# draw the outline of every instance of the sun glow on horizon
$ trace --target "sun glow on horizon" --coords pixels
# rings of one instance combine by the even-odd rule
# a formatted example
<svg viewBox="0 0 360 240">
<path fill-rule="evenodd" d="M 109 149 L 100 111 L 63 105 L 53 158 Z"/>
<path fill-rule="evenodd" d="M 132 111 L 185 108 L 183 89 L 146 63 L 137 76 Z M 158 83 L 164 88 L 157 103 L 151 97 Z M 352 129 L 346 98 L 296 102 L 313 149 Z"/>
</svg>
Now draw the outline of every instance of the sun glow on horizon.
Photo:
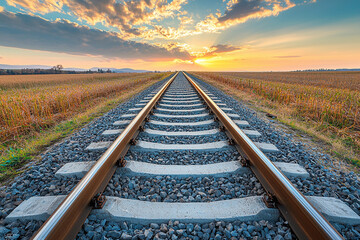
<svg viewBox="0 0 360 240">
<path fill-rule="evenodd" d="M 207 59 L 201 58 L 197 58 L 199 59 L 195 59 L 194 62 L 195 63 L 201 65 L 206 65 L 207 63 Z"/>
</svg>

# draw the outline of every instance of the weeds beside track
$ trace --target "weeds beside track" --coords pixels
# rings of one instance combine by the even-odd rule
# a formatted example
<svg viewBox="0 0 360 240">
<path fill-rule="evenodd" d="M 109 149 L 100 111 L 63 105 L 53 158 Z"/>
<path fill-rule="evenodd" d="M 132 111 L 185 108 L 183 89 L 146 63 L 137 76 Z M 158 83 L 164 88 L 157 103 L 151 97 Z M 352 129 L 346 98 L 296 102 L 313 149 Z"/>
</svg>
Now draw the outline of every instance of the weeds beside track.
<svg viewBox="0 0 360 240">
<path fill-rule="evenodd" d="M 28 153 L 33 154 L 38 145 L 45 145 L 42 140 L 37 138 L 48 139 L 48 134 L 55 135 L 49 133 L 44 136 L 44 132 L 54 126 L 75 116 L 85 113 L 101 104 L 114 98 L 118 99 L 125 93 L 129 97 L 144 86 L 151 84 L 164 78 L 168 73 L 148 73 L 144 74 L 104 74 L 107 76 L 85 74 L 76 76 L 63 75 L 63 80 L 59 74 L 54 77 L 50 75 L 48 81 L 41 75 L 39 80 L 32 74 L 33 83 L 30 78 L 26 78 L 27 82 L 19 76 L 18 85 L 13 85 L 13 88 L 5 88 L 9 83 L 0 78 L 0 85 L 3 89 L 0 96 L 0 150 L 1 154 L 0 167 L 0 178 L 3 174 L 7 175 L 19 166 L 28 158 Z M 24 151 L 24 143 L 32 145 L 30 149 Z M 59 137 L 50 137 L 52 142 Z M 89 79 L 85 79 L 86 75 Z M 31 139 L 30 143 L 27 139 Z"/>
<path fill-rule="evenodd" d="M 214 81 L 227 87 L 259 96 L 267 101 L 278 111 L 286 112 L 292 117 L 311 125 L 315 127 L 318 132 L 325 133 L 332 138 L 336 138 L 341 139 L 341 143 L 344 147 L 351 148 L 355 153 L 360 153 L 360 95 L 357 82 L 360 82 L 360 74 L 355 72 L 347 82 L 346 74 L 342 74 L 343 79 L 340 81 L 336 73 L 332 73 L 338 78 L 332 80 L 328 77 L 332 74 L 328 72 L 325 78 L 328 82 L 321 84 L 325 79 L 317 81 L 317 78 L 321 76 L 317 73 L 308 73 L 304 76 L 299 77 L 296 72 L 293 80 L 291 77 L 293 73 L 266 73 L 259 73 L 260 79 L 253 79 L 243 78 L 243 74 L 256 78 L 256 73 L 219 73 L 197 72 L 196 75 L 206 80 Z M 356 157 L 349 160 L 356 165 L 360 166 L 360 160 Z M 339 81 L 344 87 L 339 89 Z M 288 78 L 286 81 L 283 79 Z"/>
</svg>

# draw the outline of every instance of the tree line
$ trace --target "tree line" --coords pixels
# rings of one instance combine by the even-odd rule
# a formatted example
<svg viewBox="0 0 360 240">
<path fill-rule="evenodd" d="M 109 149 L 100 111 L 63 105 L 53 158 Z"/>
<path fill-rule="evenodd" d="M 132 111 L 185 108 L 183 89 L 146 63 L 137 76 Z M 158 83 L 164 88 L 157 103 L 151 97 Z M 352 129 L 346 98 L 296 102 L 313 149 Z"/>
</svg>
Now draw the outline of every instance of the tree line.
<svg viewBox="0 0 360 240">
<path fill-rule="evenodd" d="M 90 74 L 95 73 L 111 73 L 113 72 L 109 69 L 105 70 L 101 69 L 99 69 L 96 71 L 86 70 L 88 71 L 81 71 L 67 70 L 63 70 L 63 66 L 61 65 L 57 65 L 49 69 L 31 69 L 27 68 L 23 69 L 0 69 L 0 75 L 19 75 L 38 74 L 82 74 L 86 73 Z"/>
</svg>

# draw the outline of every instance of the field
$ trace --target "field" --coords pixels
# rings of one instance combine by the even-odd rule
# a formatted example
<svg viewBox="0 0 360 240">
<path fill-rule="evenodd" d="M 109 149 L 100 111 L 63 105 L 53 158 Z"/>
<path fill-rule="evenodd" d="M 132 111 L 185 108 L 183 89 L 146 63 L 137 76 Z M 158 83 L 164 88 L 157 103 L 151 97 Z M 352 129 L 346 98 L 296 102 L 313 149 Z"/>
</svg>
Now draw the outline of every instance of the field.
<svg viewBox="0 0 360 240">
<path fill-rule="evenodd" d="M 307 85 L 322 87 L 336 88 L 354 90 L 360 91 L 360 72 L 348 71 L 350 72 L 343 72 L 325 71 L 323 72 L 235 72 L 230 72 L 220 73 L 224 77 L 235 77 L 245 79 L 251 79 L 264 80 L 274 82 Z"/>
<path fill-rule="evenodd" d="M 0 163 L 0 171 L 19 164 L 22 160 L 16 153 L 23 147 L 26 139 L 37 137 L 42 132 L 55 126 L 61 122 L 83 113 L 103 103 L 112 99 L 120 99 L 124 100 L 125 94 L 128 97 L 144 88 L 168 76 L 171 73 L 121 73 L 117 74 L 113 73 L 105 74 L 68 74 L 46 75 L 20 75 L 0 76 L 0 154 L 1 158 Z"/>
<path fill-rule="evenodd" d="M 235 94 L 251 100 L 255 98 L 260 99 L 260 102 L 256 102 L 256 106 L 262 106 L 276 115 L 280 115 L 289 123 L 294 124 L 301 128 L 309 130 L 313 130 L 312 134 L 319 136 L 324 140 L 333 145 L 333 152 L 337 153 L 341 152 L 350 161 L 356 165 L 360 166 L 359 156 L 360 150 L 360 72 L 270 72 L 266 73 L 242 72 L 237 73 L 221 72 L 194 72 L 193 74 L 211 83 L 219 85 L 224 88 L 233 90 Z"/>
<path fill-rule="evenodd" d="M 67 84 L 76 85 L 80 83 L 94 83 L 103 81 L 120 80 L 129 80 L 139 78 L 143 78 L 147 76 L 151 76 L 155 74 L 133 73 L 106 73 L 98 74 L 52 74 L 30 75 L 0 75 L 0 90 L 15 89 L 26 89 L 38 87 L 53 86 L 58 86 L 63 84 Z"/>
</svg>

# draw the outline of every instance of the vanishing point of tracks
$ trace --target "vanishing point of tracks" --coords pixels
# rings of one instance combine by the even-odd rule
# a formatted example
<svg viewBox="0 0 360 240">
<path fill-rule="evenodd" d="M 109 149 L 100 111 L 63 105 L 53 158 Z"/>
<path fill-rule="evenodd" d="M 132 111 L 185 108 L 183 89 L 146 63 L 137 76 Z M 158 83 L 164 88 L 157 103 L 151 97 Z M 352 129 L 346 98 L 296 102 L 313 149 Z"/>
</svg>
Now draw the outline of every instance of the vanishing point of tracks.
<svg viewBox="0 0 360 240">
<path fill-rule="evenodd" d="M 33 237 L 35 239 L 74 239 L 85 223 L 89 225 L 88 217 L 90 213 L 97 218 L 117 222 L 128 222 L 136 224 L 152 224 L 156 228 L 160 223 L 162 230 L 155 236 L 142 234 L 138 239 L 148 239 L 154 237 L 160 239 L 170 239 L 167 227 L 172 227 L 176 234 L 171 239 L 186 238 L 198 225 L 216 220 L 221 225 L 225 221 L 275 221 L 281 216 L 288 222 L 294 234 L 300 239 L 342 239 L 342 237 L 328 221 L 323 217 L 322 212 L 328 215 L 328 209 L 317 209 L 313 206 L 329 203 L 326 199 L 308 198 L 301 194 L 286 176 L 306 177 L 307 171 L 297 164 L 272 163 L 264 153 L 278 151 L 275 145 L 256 141 L 261 133 L 249 129 L 249 124 L 219 99 L 185 73 L 179 72 L 155 91 L 146 97 L 113 123 L 113 128 L 102 133 L 102 141 L 91 143 L 86 150 L 95 151 L 107 148 L 106 152 L 96 162 L 84 163 L 67 163 L 56 173 L 57 177 L 84 176 L 68 196 L 58 196 L 49 200 L 34 199 L 32 204 L 44 202 L 43 210 L 59 205 Z M 225 225 L 226 234 L 222 237 L 215 232 L 195 233 L 197 239 L 207 239 L 214 235 L 215 239 L 228 238 L 237 239 L 239 235 L 236 228 Z M 115 230 L 113 238 L 133 239 L 128 235 L 117 235 Z M 31 212 L 31 199 L 18 210 L 27 208 Z M 152 191 L 160 192 L 151 198 L 145 194 Z M 183 156 L 183 162 L 178 161 L 172 154 Z M 211 186 L 213 177 L 221 179 Z M 141 193 L 145 195 L 133 198 L 129 197 Z M 16 218 L 16 212 L 7 218 Z M 247 185 L 253 185 L 252 190 L 248 190 Z M 194 185 L 189 191 L 187 185 Z M 129 176 L 125 181 L 122 176 Z M 161 224 L 170 222 L 165 227 Z M 147 176 L 153 180 L 146 181 Z M 190 226 L 182 223 L 192 223 Z M 179 179 L 180 185 L 174 178 Z"/>
</svg>

